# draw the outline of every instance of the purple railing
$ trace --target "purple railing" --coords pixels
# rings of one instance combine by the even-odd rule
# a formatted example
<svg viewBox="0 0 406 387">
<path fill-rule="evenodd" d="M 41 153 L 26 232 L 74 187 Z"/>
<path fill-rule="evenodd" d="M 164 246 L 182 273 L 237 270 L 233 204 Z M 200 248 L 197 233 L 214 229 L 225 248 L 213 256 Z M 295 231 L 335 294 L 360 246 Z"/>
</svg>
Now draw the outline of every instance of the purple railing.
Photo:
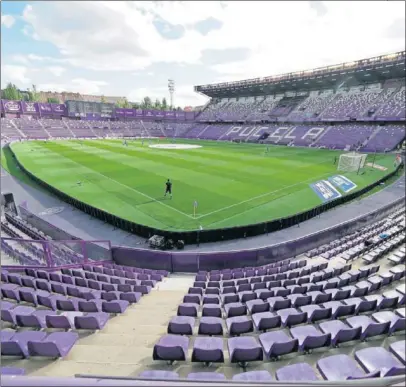
<svg viewBox="0 0 406 387">
<path fill-rule="evenodd" d="M 1 242 L 2 268 L 10 270 L 20 270 L 23 268 L 35 268 L 50 269 L 54 270 L 62 268 L 67 268 L 80 267 L 86 263 L 95 263 L 100 264 L 112 261 L 112 255 L 111 242 L 107 240 L 93 240 L 89 241 L 77 240 L 64 240 L 60 241 L 52 240 L 32 240 L 13 238 L 1 238 Z"/>
</svg>

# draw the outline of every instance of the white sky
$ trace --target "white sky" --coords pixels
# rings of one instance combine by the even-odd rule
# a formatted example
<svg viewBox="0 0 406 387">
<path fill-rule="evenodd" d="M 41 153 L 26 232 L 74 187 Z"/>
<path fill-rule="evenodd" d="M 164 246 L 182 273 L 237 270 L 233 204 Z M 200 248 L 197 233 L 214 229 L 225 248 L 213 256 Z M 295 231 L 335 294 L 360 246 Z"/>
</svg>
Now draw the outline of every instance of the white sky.
<svg viewBox="0 0 406 387">
<path fill-rule="evenodd" d="M 310 1 L 260 2 L 252 1 L 230 2 L 155 1 L 135 2 L 81 2 L 35 2 L 27 4 L 21 15 L 1 14 L 2 41 L 10 41 L 2 45 L 2 85 L 11 80 L 23 89 L 35 84 L 42 90 L 72 91 L 90 94 L 125 96 L 132 101 L 140 101 L 146 94 L 153 98 L 168 97 L 167 79 L 174 79 L 176 83 L 175 104 L 183 106 L 203 104 L 206 99 L 192 90 L 195 85 L 265 76 L 335 64 L 405 49 L 405 1 Z"/>
</svg>

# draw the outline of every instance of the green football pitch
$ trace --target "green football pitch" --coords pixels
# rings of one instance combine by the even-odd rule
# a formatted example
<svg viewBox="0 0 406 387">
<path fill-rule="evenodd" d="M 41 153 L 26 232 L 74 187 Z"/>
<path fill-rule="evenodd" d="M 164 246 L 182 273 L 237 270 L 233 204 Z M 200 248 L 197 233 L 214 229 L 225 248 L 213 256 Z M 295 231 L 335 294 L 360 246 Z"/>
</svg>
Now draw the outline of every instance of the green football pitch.
<svg viewBox="0 0 406 387">
<path fill-rule="evenodd" d="M 376 155 L 375 163 L 388 169 L 384 171 L 369 167 L 365 168 L 363 174 L 351 173 L 338 173 L 334 161 L 343 151 L 336 151 L 280 146 L 270 146 L 268 153 L 265 145 L 255 144 L 205 141 L 177 140 L 176 145 L 185 144 L 201 146 L 194 149 L 162 149 L 149 146 L 172 144 L 166 140 L 153 140 L 142 144 L 140 140 L 128 140 L 128 146 L 124 146 L 121 140 L 88 140 L 34 141 L 11 144 L 12 149 L 25 168 L 42 180 L 73 197 L 100 209 L 134 222 L 159 229 L 176 231 L 220 228 L 251 224 L 288 216 L 314 207 L 322 203 L 309 184 L 337 174 L 345 175 L 355 183 L 358 190 L 394 170 L 394 155 Z M 172 180 L 173 198 L 164 197 L 165 183 L 168 178 Z M 374 155 L 369 155 L 367 161 L 371 162 Z M 198 206 L 194 211 L 195 200 Z"/>
</svg>

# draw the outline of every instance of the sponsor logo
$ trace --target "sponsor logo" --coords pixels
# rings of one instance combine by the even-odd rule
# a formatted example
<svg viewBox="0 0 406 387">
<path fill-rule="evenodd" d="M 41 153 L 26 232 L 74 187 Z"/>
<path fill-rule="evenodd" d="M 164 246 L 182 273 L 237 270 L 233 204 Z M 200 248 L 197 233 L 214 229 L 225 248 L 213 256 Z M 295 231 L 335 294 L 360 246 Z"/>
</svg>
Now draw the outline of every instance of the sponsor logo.
<svg viewBox="0 0 406 387">
<path fill-rule="evenodd" d="M 340 189 L 345 193 L 349 192 L 357 187 L 357 185 L 350 180 L 344 176 L 340 175 L 336 175 L 336 176 L 329 177 L 328 179 L 332 184 Z"/>
<path fill-rule="evenodd" d="M 25 105 L 25 110 L 26 112 L 30 112 L 34 113 L 36 112 L 35 103 L 26 102 Z"/>
<path fill-rule="evenodd" d="M 6 102 L 4 105 L 5 110 L 12 111 L 12 112 L 16 112 L 20 111 L 20 105 L 17 103 L 13 101 L 8 101 L 10 102 Z"/>
<path fill-rule="evenodd" d="M 372 167 L 381 171 L 386 171 L 387 169 L 386 167 L 373 163 L 375 164 L 373 164 L 369 162 L 370 163 L 366 163 L 366 164 L 368 167 Z"/>
<path fill-rule="evenodd" d="M 51 107 L 47 105 L 40 105 L 40 109 L 44 111 L 51 111 Z"/>
<path fill-rule="evenodd" d="M 323 202 L 327 202 L 328 201 L 333 200 L 342 196 L 340 192 L 328 181 L 324 180 L 322 180 L 315 183 L 310 184 L 310 186 L 313 190 L 320 198 Z"/>
<path fill-rule="evenodd" d="M 64 207 L 50 207 L 52 208 L 48 208 L 38 214 L 38 215 L 43 216 L 56 214 L 61 213 L 64 209 Z"/>
<path fill-rule="evenodd" d="M 55 105 L 54 104 L 53 109 L 56 112 L 60 112 L 61 114 L 64 110 L 63 105 Z"/>
</svg>

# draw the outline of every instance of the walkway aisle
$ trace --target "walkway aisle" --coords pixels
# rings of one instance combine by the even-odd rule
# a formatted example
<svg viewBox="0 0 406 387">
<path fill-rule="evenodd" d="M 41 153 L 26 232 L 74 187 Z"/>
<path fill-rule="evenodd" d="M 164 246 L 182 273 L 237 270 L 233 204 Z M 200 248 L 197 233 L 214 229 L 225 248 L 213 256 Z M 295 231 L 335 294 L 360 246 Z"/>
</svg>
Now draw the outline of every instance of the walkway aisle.
<svg viewBox="0 0 406 387">
<path fill-rule="evenodd" d="M 123 315 L 112 317 L 103 330 L 96 333 L 80 333 L 81 338 L 75 345 L 68 356 L 64 359 L 55 361 L 34 359 L 30 360 L 15 360 L 7 361 L 7 365 L 26 368 L 28 374 L 32 376 L 73 376 L 77 374 L 109 375 L 114 376 L 135 376 L 148 366 L 153 365 L 152 355 L 153 347 L 157 340 L 166 333 L 169 319 L 176 315 L 177 309 L 188 289 L 193 283 L 193 275 L 172 275 L 161 283 L 148 295 L 143 297 L 139 303 L 129 307 Z"/>
</svg>

